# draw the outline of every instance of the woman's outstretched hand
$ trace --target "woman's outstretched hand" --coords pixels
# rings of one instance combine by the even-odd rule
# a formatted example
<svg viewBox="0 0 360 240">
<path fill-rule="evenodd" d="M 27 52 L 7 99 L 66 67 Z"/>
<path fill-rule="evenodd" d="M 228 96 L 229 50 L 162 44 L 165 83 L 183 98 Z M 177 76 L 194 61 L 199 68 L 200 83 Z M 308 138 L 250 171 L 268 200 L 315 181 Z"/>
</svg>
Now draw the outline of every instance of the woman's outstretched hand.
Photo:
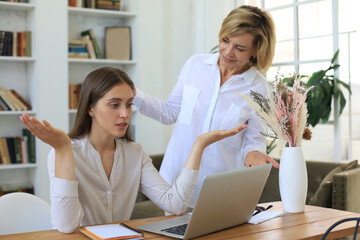
<svg viewBox="0 0 360 240">
<path fill-rule="evenodd" d="M 217 130 L 205 133 L 199 136 L 196 140 L 192 148 L 188 158 L 185 164 L 185 168 L 196 170 L 198 170 L 200 166 L 201 159 L 204 149 L 209 145 L 213 143 L 221 140 L 228 137 L 236 135 L 247 127 L 247 125 L 241 125 L 237 127 L 230 130 Z"/>
<path fill-rule="evenodd" d="M 204 147 L 204 148 L 213 143 L 221 140 L 228 137 L 233 136 L 245 129 L 248 126 L 245 124 L 243 125 L 241 125 L 229 130 L 216 130 L 205 133 L 201 135 L 197 138 L 196 142 Z"/>
<path fill-rule="evenodd" d="M 72 143 L 71 142 L 69 137 L 66 133 L 59 129 L 55 128 L 46 121 L 44 120 L 41 122 L 37 119 L 34 117 L 27 114 L 23 114 L 20 118 L 23 123 L 26 127 L 33 135 L 37 137 L 42 141 L 50 145 L 56 150 L 56 149 L 60 149 Z"/>
<path fill-rule="evenodd" d="M 42 141 L 52 146 L 55 150 L 55 177 L 70 180 L 76 180 L 75 171 L 75 164 L 70 137 L 66 133 L 59 129 L 52 127 L 48 122 L 44 120 L 41 122 L 34 117 L 27 114 L 23 114 L 20 118 L 23 123 L 32 134 L 37 137 Z"/>
</svg>

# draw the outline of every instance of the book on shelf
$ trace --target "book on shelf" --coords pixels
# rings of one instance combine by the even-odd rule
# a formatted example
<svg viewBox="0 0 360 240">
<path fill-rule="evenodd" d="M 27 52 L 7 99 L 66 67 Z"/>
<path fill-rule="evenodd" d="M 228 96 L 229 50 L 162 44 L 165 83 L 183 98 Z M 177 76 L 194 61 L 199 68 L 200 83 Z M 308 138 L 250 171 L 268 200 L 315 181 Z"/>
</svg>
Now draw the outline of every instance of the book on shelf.
<svg viewBox="0 0 360 240">
<path fill-rule="evenodd" d="M 34 151 L 33 153 L 29 153 L 27 149 L 28 149 L 27 142 L 28 144 L 28 137 L 26 136 L 16 136 L 14 137 L 4 137 L 0 138 L 0 148 L 1 164 L 14 164 L 29 163 L 28 158 L 29 160 L 29 154 L 30 154 L 34 155 Z"/>
<path fill-rule="evenodd" d="M 81 40 L 70 40 L 68 44 L 68 57 L 71 58 L 88 58 L 89 56 L 87 48 L 87 44 L 85 41 Z"/>
<path fill-rule="evenodd" d="M 10 162 L 11 164 L 15 164 L 16 163 L 16 159 L 14 146 L 14 142 L 12 137 L 6 137 L 7 146 L 10 158 Z"/>
<path fill-rule="evenodd" d="M 96 3 L 96 8 L 100 9 L 113 10 L 120 10 L 121 3 L 120 0 L 97 0 Z"/>
<path fill-rule="evenodd" d="M 26 140 L 25 139 L 27 146 L 27 159 L 29 163 L 34 163 L 36 162 L 36 158 L 35 141 L 35 137 L 28 129 L 24 128 L 22 129 L 23 135 Z"/>
<path fill-rule="evenodd" d="M 18 32 L 4 31 L 0 31 L 0 56 L 10 56 L 31 57 L 31 32 L 29 31 Z"/>
<path fill-rule="evenodd" d="M 78 105 L 80 89 L 81 89 L 81 84 L 69 84 L 69 109 L 77 109 Z"/>
<path fill-rule="evenodd" d="M 24 99 L 15 89 L 11 89 L 9 90 L 20 103 L 23 106 L 24 110 L 32 110 L 32 108 L 29 102 Z"/>
<path fill-rule="evenodd" d="M 2 97 L 0 92 L 0 105 L 2 109 L 1 111 L 10 111 L 11 110 L 10 107 L 11 106 L 8 106 L 6 102 Z"/>
<path fill-rule="evenodd" d="M 7 90 L 3 88 L 0 88 L 0 105 L 3 109 L 5 111 L 19 111 L 30 110 L 32 109 L 30 104 L 22 97 L 20 95 L 17 91 L 13 89 Z"/>
<path fill-rule="evenodd" d="M 89 8 L 93 8 L 91 9 L 97 8 L 97 9 L 116 10 L 120 10 L 121 2 L 120 0 L 69 0 L 68 2 L 68 6 L 72 7 Z"/>
<path fill-rule="evenodd" d="M 96 59 L 96 56 L 93 44 L 91 40 L 89 35 L 86 35 L 81 38 L 86 42 L 86 46 L 89 56 L 90 59 Z"/>
<path fill-rule="evenodd" d="M 105 53 L 106 59 L 129 60 L 131 59 L 131 34 L 130 27 L 106 27 L 105 32 Z"/>
<path fill-rule="evenodd" d="M 3 100 L 3 102 L 4 100 L 11 111 L 15 111 L 17 110 L 9 94 L 6 89 L 2 88 L 0 88 L 0 95 Z"/>
<path fill-rule="evenodd" d="M 0 153 L 2 160 L 2 164 L 11 164 L 10 157 L 8 150 L 6 138 L 0 138 Z"/>
<path fill-rule="evenodd" d="M 92 29 L 87 29 L 89 30 L 82 31 L 81 34 L 82 37 L 87 35 L 89 36 L 91 41 L 94 48 L 95 54 L 97 59 L 102 59 L 102 54 L 101 54 L 99 46 L 96 38 L 94 33 Z"/>
</svg>

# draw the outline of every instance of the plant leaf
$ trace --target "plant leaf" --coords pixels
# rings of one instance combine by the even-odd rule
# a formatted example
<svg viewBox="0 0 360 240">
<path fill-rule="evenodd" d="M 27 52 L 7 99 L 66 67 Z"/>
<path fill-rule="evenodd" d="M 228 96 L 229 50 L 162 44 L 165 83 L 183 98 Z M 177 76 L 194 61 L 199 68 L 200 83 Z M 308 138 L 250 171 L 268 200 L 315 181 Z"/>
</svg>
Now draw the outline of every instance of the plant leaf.
<svg viewBox="0 0 360 240">
<path fill-rule="evenodd" d="M 314 72 L 310 78 L 309 79 L 306 85 L 308 87 L 315 85 L 325 76 L 326 72 L 325 70 L 321 70 L 317 72 Z"/>
<path fill-rule="evenodd" d="M 339 49 L 338 49 L 333 56 L 332 61 L 331 59 L 331 64 L 333 64 L 337 58 L 339 54 Z"/>
</svg>

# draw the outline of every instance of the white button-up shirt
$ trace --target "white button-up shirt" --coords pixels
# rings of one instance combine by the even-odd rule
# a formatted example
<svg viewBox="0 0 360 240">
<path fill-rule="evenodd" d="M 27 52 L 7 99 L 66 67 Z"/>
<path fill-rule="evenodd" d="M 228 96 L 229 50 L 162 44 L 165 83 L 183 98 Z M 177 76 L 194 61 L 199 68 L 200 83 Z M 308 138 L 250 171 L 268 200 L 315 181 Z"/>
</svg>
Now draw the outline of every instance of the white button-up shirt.
<svg viewBox="0 0 360 240">
<path fill-rule="evenodd" d="M 120 139 L 116 139 L 116 149 L 114 155 L 114 160 L 110 178 L 108 179 L 103 167 L 99 153 L 93 147 L 87 136 L 81 139 L 72 139 L 72 145 L 75 159 L 76 175 L 77 181 L 73 181 L 57 178 L 55 176 L 55 152 L 53 148 L 48 155 L 48 167 L 50 179 L 51 209 L 51 214 L 53 226 L 61 232 L 72 232 L 80 225 L 86 225 L 99 224 L 129 220 L 133 210 L 137 195 L 139 189 L 155 203 L 166 211 L 176 214 L 180 214 L 186 210 L 195 187 L 198 171 L 186 169 L 183 169 L 181 174 L 172 187 L 167 184 L 153 165 L 151 159 L 143 150 L 140 144 Z"/>
<path fill-rule="evenodd" d="M 214 130 L 231 129 L 239 125 L 247 123 L 248 127 L 240 133 L 210 145 L 204 150 L 200 168 L 198 182 L 189 205 L 193 207 L 199 193 L 201 186 L 204 177 L 210 174 L 244 167 L 244 161 L 247 153 L 254 150 L 265 152 L 266 148 L 266 138 L 260 133 L 265 131 L 264 126 L 256 117 L 245 100 L 237 94 L 250 94 L 250 90 L 258 92 L 266 96 L 265 78 L 253 67 L 241 74 L 234 75 L 220 87 L 220 71 L 217 63 L 219 54 L 203 54 L 191 57 L 183 66 L 176 85 L 166 101 L 162 101 L 146 94 L 137 89 L 134 104 L 141 113 L 165 124 L 176 123 L 161 166 L 160 173 L 168 183 L 172 184 L 179 175 L 184 164 L 197 137 L 203 133 Z"/>
</svg>

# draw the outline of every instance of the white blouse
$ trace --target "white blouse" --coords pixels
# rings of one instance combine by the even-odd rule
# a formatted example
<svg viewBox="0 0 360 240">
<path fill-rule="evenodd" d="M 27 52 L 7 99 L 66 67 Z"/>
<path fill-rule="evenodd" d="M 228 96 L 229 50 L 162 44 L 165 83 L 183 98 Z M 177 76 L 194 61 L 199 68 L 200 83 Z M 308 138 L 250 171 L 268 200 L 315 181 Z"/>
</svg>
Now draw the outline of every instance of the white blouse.
<svg viewBox="0 0 360 240">
<path fill-rule="evenodd" d="M 138 191 L 139 189 L 156 204 L 168 212 L 176 214 L 180 214 L 185 211 L 195 187 L 198 174 L 198 171 L 184 168 L 181 174 L 174 184 L 170 186 L 165 182 L 153 165 L 151 159 L 143 150 L 140 144 L 120 139 L 116 139 L 116 149 L 114 155 L 114 161 L 110 177 L 108 180 L 102 165 L 100 156 L 87 137 L 80 139 L 72 139 L 72 146 L 74 154 L 77 181 L 67 180 L 55 177 L 55 149 L 51 150 L 48 156 L 48 168 L 50 180 L 51 210 L 52 221 L 54 228 L 66 233 L 74 232 L 79 225 L 84 225 L 99 224 L 129 220 L 134 207 Z"/>
<path fill-rule="evenodd" d="M 257 119 L 256 114 L 239 94 L 249 95 L 252 90 L 267 96 L 266 80 L 256 68 L 252 67 L 242 74 L 233 75 L 220 87 L 220 72 L 218 64 L 219 54 L 199 54 L 191 57 L 183 66 L 176 85 L 166 101 L 162 100 L 144 93 L 138 89 L 133 103 L 141 113 L 165 124 L 175 124 L 160 170 L 160 174 L 169 184 L 173 183 L 180 174 L 194 142 L 200 134 L 214 130 L 222 130 L 231 129 L 239 125 L 247 123 L 248 127 L 237 135 L 224 139 L 208 146 L 203 152 L 197 185 L 190 203 L 190 207 L 193 207 L 201 188 L 203 178 L 210 174 L 244 167 L 244 161 L 248 152 L 253 151 L 266 152 L 266 139 L 261 133 L 265 133 L 265 126 Z"/>
</svg>

